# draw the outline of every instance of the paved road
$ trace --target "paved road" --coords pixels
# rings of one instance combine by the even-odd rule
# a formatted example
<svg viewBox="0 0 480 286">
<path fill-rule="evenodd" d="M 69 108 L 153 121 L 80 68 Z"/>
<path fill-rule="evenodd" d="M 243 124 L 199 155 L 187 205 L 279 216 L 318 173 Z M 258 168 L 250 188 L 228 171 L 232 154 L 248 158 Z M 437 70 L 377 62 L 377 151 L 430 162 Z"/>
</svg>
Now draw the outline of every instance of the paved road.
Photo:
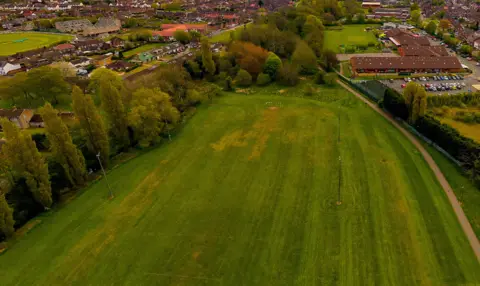
<svg viewBox="0 0 480 286">
<path fill-rule="evenodd" d="M 339 80 L 337 80 L 338 83 L 368 105 L 377 112 L 389 121 L 410 140 L 421 153 L 425 160 L 432 170 L 447 196 L 466 236 L 476 256 L 478 261 L 480 261 L 480 243 L 473 230 L 460 204 L 447 180 L 431 156 L 422 145 L 416 137 L 406 130 L 388 114 L 381 109 L 375 104 L 371 102 L 361 95 Z"/>
</svg>

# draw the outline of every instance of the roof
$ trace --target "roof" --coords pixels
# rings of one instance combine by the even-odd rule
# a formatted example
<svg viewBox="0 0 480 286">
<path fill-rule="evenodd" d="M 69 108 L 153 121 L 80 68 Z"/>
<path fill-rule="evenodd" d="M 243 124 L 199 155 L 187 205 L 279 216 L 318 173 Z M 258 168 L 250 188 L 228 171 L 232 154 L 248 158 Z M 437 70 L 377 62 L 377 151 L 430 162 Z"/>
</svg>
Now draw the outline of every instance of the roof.
<svg viewBox="0 0 480 286">
<path fill-rule="evenodd" d="M 0 109 L 0 117 L 5 117 L 9 119 L 13 118 L 17 118 L 18 117 L 22 114 L 25 109 L 18 109 L 14 108 L 12 109 Z"/>
<path fill-rule="evenodd" d="M 33 123 L 40 123 L 44 122 L 43 119 L 40 114 L 34 114 L 31 119 L 30 122 Z"/>
<path fill-rule="evenodd" d="M 75 46 L 71 44 L 65 43 L 66 44 L 61 44 L 56 46 L 54 49 L 59 50 L 64 50 L 71 49 L 75 48 Z"/>
<path fill-rule="evenodd" d="M 364 69 L 368 70 L 375 69 L 461 69 L 462 67 L 458 59 L 452 56 L 446 57 L 352 57 L 351 61 L 354 68 L 359 69 Z"/>
<path fill-rule="evenodd" d="M 397 29 L 393 29 L 388 31 L 387 30 L 386 34 L 395 45 L 404 46 L 430 46 L 430 42 L 429 42 L 428 38 L 421 36 L 415 35 L 403 30 Z"/>
<path fill-rule="evenodd" d="M 444 46 L 403 46 L 399 48 L 399 51 L 402 56 L 423 56 L 430 57 L 449 56 L 448 52 Z"/>
</svg>

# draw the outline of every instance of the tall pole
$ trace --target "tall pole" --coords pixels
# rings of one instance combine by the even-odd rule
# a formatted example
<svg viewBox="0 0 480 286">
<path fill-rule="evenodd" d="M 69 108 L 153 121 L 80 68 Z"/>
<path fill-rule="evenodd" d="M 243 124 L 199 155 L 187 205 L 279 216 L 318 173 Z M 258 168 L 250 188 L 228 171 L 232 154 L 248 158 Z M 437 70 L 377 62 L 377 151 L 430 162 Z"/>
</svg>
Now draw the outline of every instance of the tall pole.
<svg viewBox="0 0 480 286">
<path fill-rule="evenodd" d="M 109 198 L 112 199 L 114 197 L 113 192 L 108 181 L 108 180 L 107 176 L 100 159 L 100 154 L 99 152 L 96 156 L 97 158 L 103 173 L 107 184 L 107 186 L 109 190 Z"/>
</svg>

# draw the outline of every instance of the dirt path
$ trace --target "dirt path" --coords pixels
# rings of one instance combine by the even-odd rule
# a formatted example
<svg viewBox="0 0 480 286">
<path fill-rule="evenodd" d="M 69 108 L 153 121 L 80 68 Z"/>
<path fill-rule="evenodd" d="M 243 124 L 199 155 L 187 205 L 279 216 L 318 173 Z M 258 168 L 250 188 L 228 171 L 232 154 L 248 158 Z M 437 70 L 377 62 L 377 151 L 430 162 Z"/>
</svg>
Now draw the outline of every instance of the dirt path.
<svg viewBox="0 0 480 286">
<path fill-rule="evenodd" d="M 368 100 L 341 81 L 337 80 L 338 83 L 368 105 L 377 112 L 389 121 L 409 139 L 421 153 L 425 160 L 432 170 L 447 196 L 458 219 L 464 232 L 465 233 L 476 256 L 478 261 L 480 261 L 480 244 L 460 204 L 447 180 L 431 156 L 422 145 L 419 140 L 406 130 L 389 115 L 376 105 Z"/>
</svg>

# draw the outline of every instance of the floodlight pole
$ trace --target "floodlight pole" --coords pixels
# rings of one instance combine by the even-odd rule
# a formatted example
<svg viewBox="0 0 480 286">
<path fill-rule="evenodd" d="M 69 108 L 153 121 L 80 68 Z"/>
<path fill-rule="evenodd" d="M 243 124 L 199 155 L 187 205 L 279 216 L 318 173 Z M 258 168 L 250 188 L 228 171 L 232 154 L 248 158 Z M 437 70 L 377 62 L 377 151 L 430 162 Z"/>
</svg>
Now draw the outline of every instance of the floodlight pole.
<svg viewBox="0 0 480 286">
<path fill-rule="evenodd" d="M 107 184 L 107 186 L 109 190 L 109 197 L 110 199 L 114 197 L 113 192 L 108 181 L 107 175 L 104 169 L 100 159 L 100 151 L 96 156 L 97 158 L 103 173 Z"/>
</svg>

